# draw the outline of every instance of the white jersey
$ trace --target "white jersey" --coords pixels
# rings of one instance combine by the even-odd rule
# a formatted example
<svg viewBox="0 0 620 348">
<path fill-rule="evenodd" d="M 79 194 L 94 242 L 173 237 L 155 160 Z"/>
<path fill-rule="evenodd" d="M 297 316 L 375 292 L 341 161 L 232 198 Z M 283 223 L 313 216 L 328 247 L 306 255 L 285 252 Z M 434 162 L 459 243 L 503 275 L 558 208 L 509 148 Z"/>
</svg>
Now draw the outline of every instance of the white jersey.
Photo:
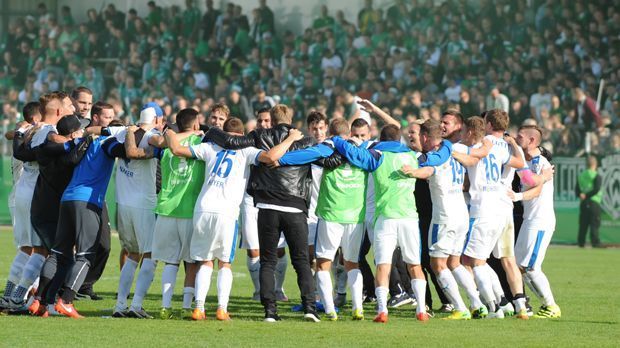
<svg viewBox="0 0 620 348">
<path fill-rule="evenodd" d="M 258 157 L 262 150 L 252 147 L 239 150 L 227 150 L 217 145 L 210 143 L 201 143 L 201 144 L 189 147 L 195 158 L 206 162 L 205 180 L 194 210 L 195 216 L 203 212 L 215 213 L 227 216 L 236 220 L 239 215 L 239 210 L 250 173 L 250 164 L 258 165 Z"/>
<path fill-rule="evenodd" d="M 476 165 L 467 168 L 470 184 L 469 192 L 470 194 L 470 217 L 472 218 L 501 216 L 501 206 L 497 203 L 501 200 L 501 196 L 506 194 L 504 185 L 501 181 L 501 169 L 510 159 L 509 145 L 502 139 L 488 134 L 485 138 L 491 141 L 493 145 L 488 155 L 480 160 Z"/>
<path fill-rule="evenodd" d="M 366 194 L 366 204 L 365 221 L 374 221 L 375 205 L 375 200 L 374 179 L 372 173 L 368 173 L 367 185 Z M 370 148 L 377 141 L 371 140 L 366 142 L 366 148 Z"/>
<path fill-rule="evenodd" d="M 537 219 L 543 219 L 555 225 L 554 198 L 554 185 L 553 179 L 543 184 L 542 190 L 539 196 L 530 200 L 523 200 L 524 212 L 524 219 L 528 220 Z M 543 169 L 551 168 L 551 164 L 543 155 L 539 155 L 526 162 L 532 172 L 535 174 L 541 175 Z"/>
<path fill-rule="evenodd" d="M 440 166 L 433 167 L 435 172 L 428 180 L 432 204 L 432 219 L 433 223 L 440 224 L 447 223 L 451 218 L 460 217 L 467 215 L 467 208 L 462 190 L 465 174 L 465 170 L 463 166 L 450 155 L 450 159 Z M 458 143 L 453 145 L 453 150 L 466 153 L 468 148 L 462 144 Z"/>
<path fill-rule="evenodd" d="M 157 203 L 156 184 L 157 159 L 153 158 L 152 159 L 140 160 L 120 159 L 117 161 L 116 182 L 116 199 L 118 204 L 137 208 L 148 209 L 155 209 Z M 157 130 L 153 129 L 146 132 L 138 145 L 139 148 L 145 149 L 150 146 L 148 142 L 151 137 L 160 134 Z M 116 136 L 124 141 L 125 132 L 122 132 Z"/>
<path fill-rule="evenodd" d="M 512 183 L 514 179 L 515 174 L 517 171 L 516 169 L 508 165 L 504 165 L 502 169 L 501 177 L 501 181 L 505 188 L 506 193 L 510 190 L 512 190 Z M 507 194 L 506 194 L 500 196 L 501 209 L 504 214 L 508 214 L 512 216 L 512 212 L 514 207 L 513 202 Z M 517 147 L 520 155 L 525 164 L 526 163 L 523 150 L 519 147 Z M 528 169 L 527 165 L 522 169 L 519 170 Z"/>
<path fill-rule="evenodd" d="M 308 223 L 318 222 L 318 218 L 315 213 L 316 208 L 317 204 L 323 172 L 323 168 L 315 164 L 311 164 L 312 185 L 311 186 L 311 197 L 309 206 L 308 211 Z"/>
</svg>

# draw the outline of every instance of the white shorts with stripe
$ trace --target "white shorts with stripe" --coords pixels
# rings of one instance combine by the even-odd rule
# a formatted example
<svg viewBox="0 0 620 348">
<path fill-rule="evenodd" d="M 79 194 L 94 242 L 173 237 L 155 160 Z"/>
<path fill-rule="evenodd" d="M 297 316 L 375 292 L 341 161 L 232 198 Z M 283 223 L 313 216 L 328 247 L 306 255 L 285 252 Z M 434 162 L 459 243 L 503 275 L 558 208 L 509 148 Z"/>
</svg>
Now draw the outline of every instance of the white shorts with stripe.
<svg viewBox="0 0 620 348">
<path fill-rule="evenodd" d="M 118 204 L 117 210 L 119 239 L 122 247 L 131 253 L 138 253 L 142 254 L 151 252 L 156 219 L 156 216 L 152 209 L 137 208 L 120 204 Z"/>
<path fill-rule="evenodd" d="M 342 253 L 344 260 L 355 263 L 359 263 L 360 251 L 364 235 L 364 223 L 353 224 L 332 222 L 319 219 L 315 242 L 315 257 L 324 259 L 333 260 L 339 247 L 342 247 Z"/>
<path fill-rule="evenodd" d="M 496 244 L 502 232 L 503 226 L 503 221 L 497 217 L 482 217 L 470 219 L 470 229 L 466 241 L 466 245 L 464 250 L 464 254 L 475 259 L 482 260 L 488 259 Z"/>
<path fill-rule="evenodd" d="M 398 246 L 401 248 L 402 256 L 405 263 L 415 265 L 421 265 L 421 239 L 419 227 L 419 220 L 410 218 L 398 219 L 389 219 L 379 216 L 376 221 L 374 228 L 373 244 L 375 255 L 375 264 L 391 264 L 394 250 Z"/>
<path fill-rule="evenodd" d="M 159 215 L 155 224 L 155 230 L 153 239 L 152 258 L 159 261 L 173 264 L 177 264 L 181 261 L 189 262 L 193 262 L 190 256 L 190 247 L 193 231 L 193 219 L 189 218 L 175 218 Z"/>
<path fill-rule="evenodd" d="M 429 255 L 434 258 L 446 258 L 452 255 L 459 256 L 462 254 L 465 243 L 465 241 L 469 228 L 468 220 L 467 216 L 458 219 L 456 218 L 450 220 L 449 223 L 443 224 L 439 224 L 432 222 L 428 231 L 429 235 L 428 241 L 429 247 Z"/>
<path fill-rule="evenodd" d="M 518 236 L 515 248 L 515 254 L 518 265 L 529 270 L 540 270 L 541 266 L 543 262 L 555 228 L 555 221 L 552 223 L 548 221 L 532 220 L 524 220 Z"/>
<path fill-rule="evenodd" d="M 233 262 L 235 254 L 236 246 L 238 235 L 238 225 L 236 220 L 227 216 L 215 213 L 203 212 L 196 212 L 194 215 L 194 230 L 192 236 L 190 247 L 190 256 L 192 260 L 199 261 L 210 261 L 217 259 L 226 262 Z"/>
</svg>

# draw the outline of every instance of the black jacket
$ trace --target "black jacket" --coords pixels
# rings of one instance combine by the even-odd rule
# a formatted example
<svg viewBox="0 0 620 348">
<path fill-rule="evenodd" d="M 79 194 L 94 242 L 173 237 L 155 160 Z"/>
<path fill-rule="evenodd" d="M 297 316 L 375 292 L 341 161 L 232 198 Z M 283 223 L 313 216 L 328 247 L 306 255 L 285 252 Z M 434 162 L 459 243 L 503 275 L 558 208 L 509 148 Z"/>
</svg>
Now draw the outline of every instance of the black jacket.
<svg viewBox="0 0 620 348">
<path fill-rule="evenodd" d="M 312 179 L 310 165 L 288 166 L 270 168 L 262 164 L 253 168 L 247 190 L 254 199 L 255 204 L 262 203 L 297 208 L 307 213 L 311 192 Z M 268 150 L 282 142 L 288 135 L 291 125 L 280 124 L 270 129 L 258 129 L 245 136 L 232 136 L 217 128 L 211 128 L 205 135 L 204 141 L 211 141 L 225 148 L 236 149 L 253 146 L 264 150 Z M 343 162 L 342 156 L 336 152 L 332 156 L 321 161 L 318 164 L 328 168 L 336 167 Z M 288 151 L 292 151 L 306 148 L 316 144 L 316 140 L 310 137 L 306 137 L 292 144 Z"/>
</svg>

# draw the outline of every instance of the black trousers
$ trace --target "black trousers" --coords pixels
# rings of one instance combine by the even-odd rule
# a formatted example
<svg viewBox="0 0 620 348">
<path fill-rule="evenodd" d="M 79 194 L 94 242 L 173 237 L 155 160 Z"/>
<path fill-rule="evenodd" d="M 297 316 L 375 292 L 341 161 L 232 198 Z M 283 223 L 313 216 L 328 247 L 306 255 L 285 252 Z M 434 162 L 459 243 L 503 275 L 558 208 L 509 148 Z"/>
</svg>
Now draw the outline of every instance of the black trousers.
<svg viewBox="0 0 620 348">
<path fill-rule="evenodd" d="M 390 272 L 389 287 L 389 291 L 391 297 L 396 296 L 406 291 L 409 295 L 413 292 L 411 287 L 410 278 L 407 268 L 407 266 L 403 260 L 401 251 L 400 247 L 396 247 L 394 251 L 392 259 L 392 263 Z"/>
<path fill-rule="evenodd" d="M 89 270 L 85 280 L 79 292 L 84 292 L 92 289 L 94 284 L 100 279 L 103 273 L 109 257 L 111 249 L 111 232 L 109 216 L 107 206 L 104 202 L 101 218 L 101 227 L 99 243 L 98 244 L 94 261 Z"/>
<path fill-rule="evenodd" d="M 359 269 L 362 274 L 363 280 L 363 289 L 366 296 L 375 296 L 375 282 L 373 273 L 371 268 L 366 258 L 371 246 L 367 231 L 364 232 L 364 237 L 360 251 Z"/>
<path fill-rule="evenodd" d="M 258 218 L 258 233 L 260 249 L 260 293 L 261 301 L 266 311 L 277 311 L 274 279 L 276 266 L 278 258 L 277 249 L 280 232 L 282 231 L 288 244 L 291 262 L 297 274 L 297 281 L 301 294 L 301 301 L 305 312 L 315 310 L 315 286 L 309 262 L 308 247 L 308 232 L 307 219 L 305 213 L 290 213 L 267 209 L 259 209 Z"/>
<path fill-rule="evenodd" d="M 45 262 L 42 272 L 42 280 L 44 284 L 42 296 L 45 298 L 44 303 L 53 303 L 57 293 L 63 286 L 63 300 L 71 302 L 84 281 L 91 265 L 94 260 L 101 230 L 101 208 L 91 203 L 79 201 L 61 202 L 58 226 L 51 257 Z"/>
<path fill-rule="evenodd" d="M 578 240 L 578 245 L 582 247 L 585 246 L 588 229 L 590 230 L 590 237 L 592 246 L 596 247 L 600 245 L 599 230 L 601 223 L 601 208 L 598 203 L 588 200 L 583 200 L 580 205 L 579 225 Z"/>
</svg>

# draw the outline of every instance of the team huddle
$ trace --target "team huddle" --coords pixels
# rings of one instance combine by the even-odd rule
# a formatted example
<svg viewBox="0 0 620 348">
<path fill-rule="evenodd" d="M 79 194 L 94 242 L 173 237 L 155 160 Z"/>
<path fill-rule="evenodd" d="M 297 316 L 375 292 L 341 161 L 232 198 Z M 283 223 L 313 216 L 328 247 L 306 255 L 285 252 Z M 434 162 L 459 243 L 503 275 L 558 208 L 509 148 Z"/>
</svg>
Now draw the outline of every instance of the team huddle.
<svg viewBox="0 0 620 348">
<path fill-rule="evenodd" d="M 351 319 L 364 320 L 364 290 L 360 261 L 366 257 L 362 247 L 366 237 L 374 250 L 376 311 L 375 322 L 388 322 L 388 287 L 394 252 L 398 248 L 406 265 L 417 304 L 415 317 L 422 322 L 430 319 L 425 301 L 427 286 L 422 266 L 422 233 L 427 235 L 431 270 L 454 309 L 446 319 L 458 320 L 515 317 L 528 320 L 524 282 L 542 302 L 536 318 L 559 318 L 561 314 L 541 265 L 556 225 L 553 204 L 553 168 L 540 147 L 542 132 L 537 126 L 521 126 L 515 138 L 508 135 L 509 119 L 507 112 L 497 109 L 485 111 L 482 115 L 465 118 L 456 110 L 446 110 L 439 121 L 431 119 L 408 126 L 408 143 L 402 142 L 401 125 L 365 99 L 359 103 L 384 120 L 378 139 L 371 140 L 371 119 L 366 115 L 350 120 L 335 118 L 329 122 L 323 113 L 311 111 L 307 120 L 310 137 L 291 127 L 293 110 L 282 104 L 258 111 L 256 129 L 246 134 L 242 121 L 230 115 L 225 104 L 213 104 L 206 128 L 199 123 L 199 112 L 191 108 L 179 110 L 174 123 L 166 124 L 161 107 L 152 101 L 143 106 L 137 126 L 117 125 L 111 105 L 99 101 L 92 106 L 90 121 L 79 115 L 81 93 L 54 92 L 24 106 L 24 122 L 19 124 L 13 138 L 15 187 L 10 199 L 17 254 L 13 260 L 0 306 L 4 312 L 25 312 L 44 317 L 54 314 L 82 318 L 72 303 L 85 287 L 91 291 L 107 260 L 104 244 L 109 245 L 109 229 L 105 196 L 111 176 L 115 175 L 119 240 L 127 259 L 122 263 L 113 317 L 151 318 L 142 305 L 153 280 L 158 261 L 163 262 L 161 319 L 177 317 L 171 305 L 179 266 L 185 265 L 182 316 L 205 320 L 205 303 L 217 259 L 217 320 L 230 320 L 228 306 L 233 280 L 232 265 L 238 245 L 247 251 L 247 265 L 254 288 L 253 298 L 264 306 L 266 323 L 279 321 L 277 302 L 289 300 L 282 286 L 287 263 L 285 247 L 297 274 L 304 320 L 318 322 L 317 302 L 323 306 L 324 320 L 338 320 L 342 303 L 334 299 L 331 265 L 341 262 L 351 297 Z M 416 180 L 427 180 L 432 202 L 432 216 L 429 230 L 420 230 L 415 194 Z M 514 301 L 508 302 L 494 270 L 486 263 L 491 254 L 502 261 Z M 523 201 L 523 224 L 518 232 L 513 221 L 513 202 Z M 520 183 L 520 191 L 511 189 L 516 175 Z M 130 303 L 129 294 L 135 279 L 135 290 Z"/>
</svg>

